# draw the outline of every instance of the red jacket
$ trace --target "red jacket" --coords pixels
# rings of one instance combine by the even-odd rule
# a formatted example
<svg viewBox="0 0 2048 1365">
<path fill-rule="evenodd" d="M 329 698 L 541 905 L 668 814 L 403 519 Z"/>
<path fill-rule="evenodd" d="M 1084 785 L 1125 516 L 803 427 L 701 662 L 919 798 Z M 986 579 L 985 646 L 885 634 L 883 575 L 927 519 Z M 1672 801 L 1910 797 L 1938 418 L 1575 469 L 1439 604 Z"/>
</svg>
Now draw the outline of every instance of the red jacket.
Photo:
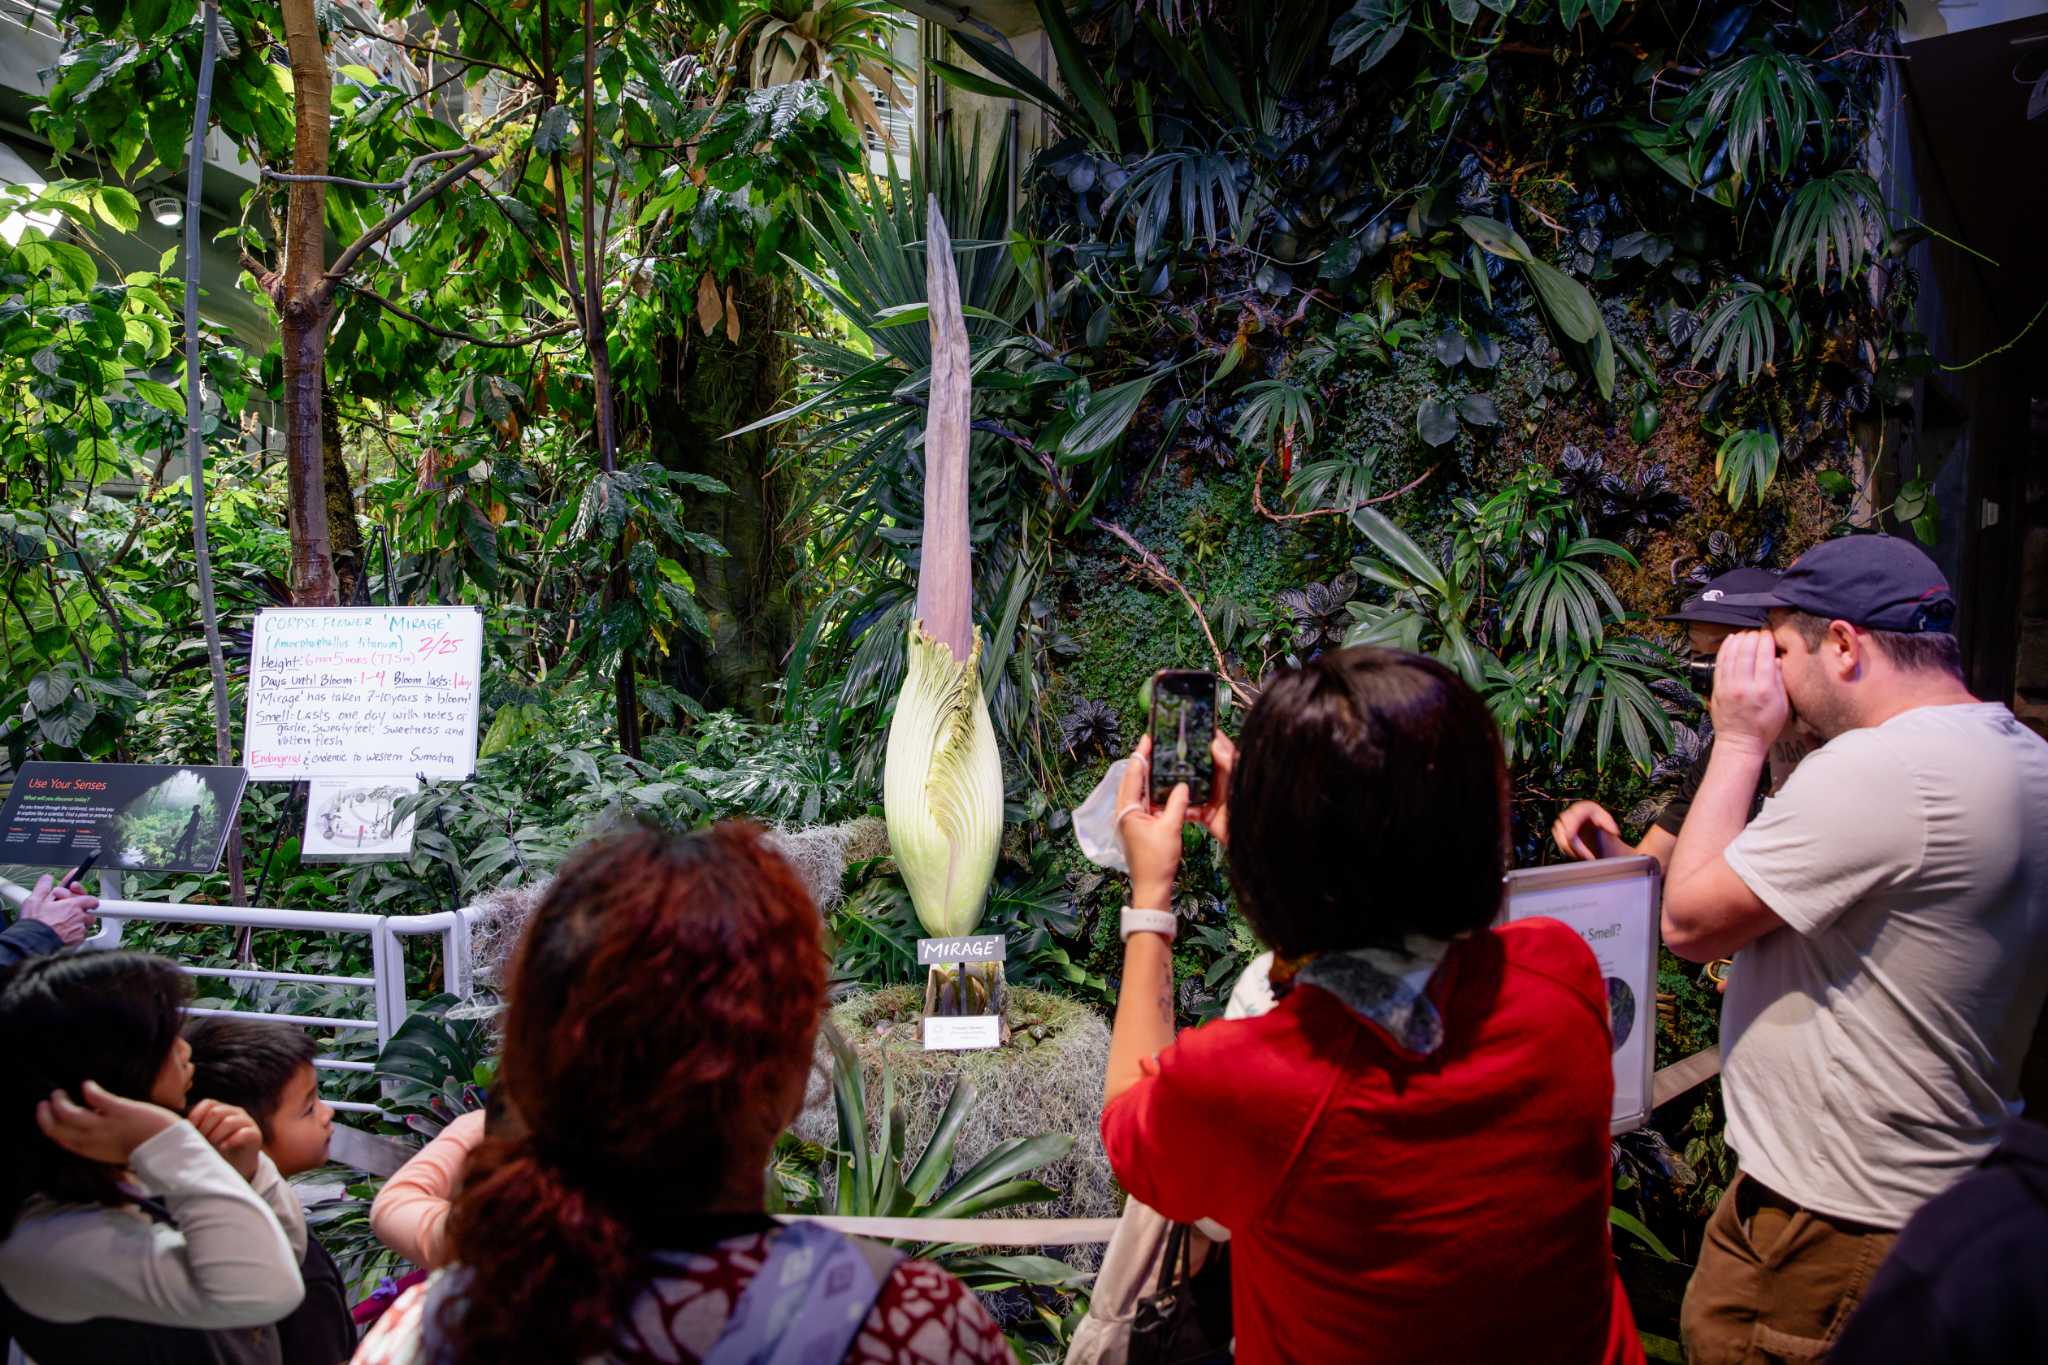
<svg viewBox="0 0 2048 1365">
<path fill-rule="evenodd" d="M 1427 989 L 1444 1019 L 1444 1043 L 1433 1056 L 1415 1056 L 1322 989 L 1300 985 L 1264 1017 L 1209 1024 L 1181 1034 L 1103 1114 L 1102 1134 L 1114 1172 L 1130 1194 L 1176 1221 L 1210 1217 L 1230 1228 L 1237 1360 L 1436 1364 L 1513 1359 L 1526 1365 L 1631 1365 L 1644 1359 L 1609 1244 L 1611 1059 L 1604 984 L 1591 953 L 1574 933 L 1551 920 L 1529 920 L 1454 944 Z"/>
</svg>

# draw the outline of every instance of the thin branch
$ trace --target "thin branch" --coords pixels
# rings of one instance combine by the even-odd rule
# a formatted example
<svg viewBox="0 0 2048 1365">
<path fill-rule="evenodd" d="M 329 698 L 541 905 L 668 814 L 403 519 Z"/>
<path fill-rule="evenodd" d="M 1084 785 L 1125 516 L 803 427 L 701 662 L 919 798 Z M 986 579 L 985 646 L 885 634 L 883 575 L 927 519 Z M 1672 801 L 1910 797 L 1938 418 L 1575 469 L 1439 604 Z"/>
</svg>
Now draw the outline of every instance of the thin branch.
<svg viewBox="0 0 2048 1365">
<path fill-rule="evenodd" d="M 378 182 L 327 175 L 304 175 L 278 172 L 266 166 L 259 168 L 259 178 L 287 183 L 316 183 L 344 186 L 380 192 L 394 192 L 403 188 L 421 165 L 460 157 L 480 150 L 473 145 L 423 154 L 412 159 L 396 179 L 386 182 Z"/>
<path fill-rule="evenodd" d="M 321 291 L 322 306 L 331 301 L 334 289 L 361 256 L 370 250 L 427 203 L 468 174 L 492 155 L 490 148 L 471 147 L 467 158 L 408 199 L 346 249 L 326 273 Z"/>
<path fill-rule="evenodd" d="M 1408 483 L 1393 491 L 1367 498 L 1346 507 L 1313 509 L 1305 512 L 1282 514 L 1271 511 L 1262 500 L 1262 481 L 1264 468 L 1270 463 L 1272 452 L 1268 450 L 1266 457 L 1262 459 L 1255 473 L 1253 492 L 1253 506 L 1259 514 L 1276 523 L 1285 524 L 1303 521 L 1323 516 L 1346 517 L 1358 510 L 1397 498 L 1417 488 L 1434 474 L 1439 466 L 1433 465 Z"/>
<path fill-rule="evenodd" d="M 448 329 L 428 321 L 365 285 L 347 285 L 351 292 L 375 302 L 393 314 L 432 334 L 446 339 L 483 347 L 511 349 L 521 348 L 536 341 L 577 330 L 580 324 L 573 319 L 520 334 L 498 338 L 485 337 L 473 333 Z"/>
<path fill-rule="evenodd" d="M 468 5 L 473 8 L 503 35 L 509 47 L 525 61 L 528 75 L 535 79 L 545 79 L 546 75 L 520 44 L 510 30 L 489 7 L 478 0 L 464 0 Z"/>
<path fill-rule="evenodd" d="M 335 27 L 396 46 L 403 49 L 490 70 L 502 72 L 526 80 L 531 73 L 431 45 L 394 37 L 386 33 L 337 20 Z"/>
<path fill-rule="evenodd" d="M 104 610 L 115 637 L 121 670 L 124 676 L 132 672 L 128 636 L 118 610 L 91 566 L 88 554 L 76 536 L 67 537 L 59 528 L 58 520 L 53 518 L 46 521 L 54 539 L 70 548 L 90 594 Z"/>
<path fill-rule="evenodd" d="M 570 236 L 570 223 L 562 161 L 557 152 L 551 156 L 550 161 L 557 220 L 556 227 L 560 259 L 565 278 L 565 288 L 571 300 L 573 309 L 579 320 L 583 318 L 586 299 L 581 279 L 576 267 Z"/>
<path fill-rule="evenodd" d="M 1118 524 L 1091 517 L 1091 524 L 1119 540 L 1139 556 L 1137 563 L 1155 578 L 1177 591 L 1194 615 L 1210 647 L 1216 663 L 1216 670 L 1240 702 L 1248 707 L 1256 698 L 1257 692 L 1230 675 L 1224 654 L 1214 636 L 1201 606 L 1185 586 L 1171 574 L 1157 556 Z"/>
</svg>

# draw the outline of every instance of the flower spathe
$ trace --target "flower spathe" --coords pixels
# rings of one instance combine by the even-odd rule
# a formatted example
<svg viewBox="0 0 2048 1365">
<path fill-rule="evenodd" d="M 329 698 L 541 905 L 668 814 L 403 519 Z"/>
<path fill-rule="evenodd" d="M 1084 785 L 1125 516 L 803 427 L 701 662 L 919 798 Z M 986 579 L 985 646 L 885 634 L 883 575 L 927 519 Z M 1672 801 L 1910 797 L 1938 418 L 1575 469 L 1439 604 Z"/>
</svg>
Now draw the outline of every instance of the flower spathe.
<svg viewBox="0 0 2048 1365">
<path fill-rule="evenodd" d="M 922 927 L 934 938 L 967 935 L 977 927 L 999 852 L 1003 814 L 1002 771 L 995 735 L 979 679 L 980 637 L 977 629 L 969 657 L 962 662 L 915 619 L 909 628 L 907 674 L 889 730 L 884 769 L 885 818 L 891 847 Z"/>
</svg>

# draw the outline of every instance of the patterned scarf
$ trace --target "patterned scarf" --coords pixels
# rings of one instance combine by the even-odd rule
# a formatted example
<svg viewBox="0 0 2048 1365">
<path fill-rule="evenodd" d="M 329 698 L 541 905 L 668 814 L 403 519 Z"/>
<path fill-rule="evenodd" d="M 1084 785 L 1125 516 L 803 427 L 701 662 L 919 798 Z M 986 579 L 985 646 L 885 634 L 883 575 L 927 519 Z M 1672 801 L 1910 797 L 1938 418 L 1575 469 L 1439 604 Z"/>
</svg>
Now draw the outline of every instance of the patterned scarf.
<svg viewBox="0 0 2048 1365">
<path fill-rule="evenodd" d="M 1426 994 L 1428 984 L 1449 948 L 1451 942 L 1411 933 L 1401 949 L 1367 948 L 1284 961 L 1276 957 L 1271 975 L 1276 988 L 1292 982 L 1316 986 L 1332 994 L 1356 1014 L 1386 1031 L 1404 1049 L 1422 1057 L 1432 1054 L 1443 1044 L 1444 1030 L 1440 1012 Z"/>
</svg>

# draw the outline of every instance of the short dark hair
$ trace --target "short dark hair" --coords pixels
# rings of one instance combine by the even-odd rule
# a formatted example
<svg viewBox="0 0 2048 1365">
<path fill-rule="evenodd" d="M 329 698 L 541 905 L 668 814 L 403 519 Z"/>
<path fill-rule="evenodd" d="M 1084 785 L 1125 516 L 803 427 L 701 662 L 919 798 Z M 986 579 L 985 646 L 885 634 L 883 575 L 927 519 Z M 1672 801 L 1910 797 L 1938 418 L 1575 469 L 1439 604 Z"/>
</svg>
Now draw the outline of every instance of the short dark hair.
<svg viewBox="0 0 2048 1365">
<path fill-rule="evenodd" d="M 1241 908 L 1263 940 L 1284 956 L 1376 946 L 1397 947 L 1410 932 L 1446 939 L 1487 925 L 1498 912 L 1507 857 L 1509 805 L 1506 767 L 1497 725 L 1477 693 L 1443 663 L 1413 654 L 1359 645 L 1324 655 L 1300 669 L 1280 673 L 1266 684 L 1244 725 L 1228 797 L 1229 869 Z"/>
<path fill-rule="evenodd" d="M 271 1124 L 288 1083 L 304 1067 L 311 1065 L 319 1053 L 316 1043 L 302 1027 L 262 1019 L 207 1016 L 191 1019 L 183 1033 L 192 1048 L 193 1079 L 189 1100 L 211 1099 L 242 1108 L 256 1121 L 267 1142 L 273 1137 Z"/>
<path fill-rule="evenodd" d="M 1901 671 L 1928 671 L 1948 674 L 1960 682 L 1966 680 L 1959 640 L 1951 633 L 1931 631 L 1907 633 L 1858 628 Z M 1810 649 L 1817 649 L 1825 639 L 1830 619 L 1798 610 L 1790 610 L 1787 619 Z"/>
<path fill-rule="evenodd" d="M 59 1088 L 77 1100 L 87 1079 L 125 1098 L 147 1100 L 176 1042 L 188 993 L 188 980 L 171 962 L 142 953 L 96 951 L 38 957 L 18 966 L 0 985 L 0 1140 L 0 1192 L 0 1226 L 9 1226 L 26 1198 L 37 1193 L 61 1202 L 120 1204 L 129 1200 L 120 1188 L 118 1168 L 77 1156 L 43 1136 L 35 1121 L 36 1106 Z"/>
</svg>

